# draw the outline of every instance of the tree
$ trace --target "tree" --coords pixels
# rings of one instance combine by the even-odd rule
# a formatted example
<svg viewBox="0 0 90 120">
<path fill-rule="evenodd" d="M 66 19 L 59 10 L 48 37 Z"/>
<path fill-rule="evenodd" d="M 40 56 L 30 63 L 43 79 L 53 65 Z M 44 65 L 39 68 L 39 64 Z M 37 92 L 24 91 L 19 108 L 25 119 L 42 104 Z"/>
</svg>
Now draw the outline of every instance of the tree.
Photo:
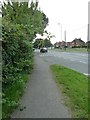
<svg viewBox="0 0 90 120">
<path fill-rule="evenodd" d="M 53 35 L 49 32 L 49 34 L 46 30 L 45 33 L 47 37 L 47 38 L 50 42 L 51 38 L 56 37 Z"/>
<path fill-rule="evenodd" d="M 34 43 L 33 44 L 34 49 L 35 48 L 39 48 L 39 49 L 43 47 L 44 47 L 44 40 L 40 38 L 41 39 L 36 39 Z"/>
<path fill-rule="evenodd" d="M 34 43 L 33 44 L 34 49 L 35 48 L 39 48 L 40 42 L 41 39 L 36 39 Z"/>
<path fill-rule="evenodd" d="M 53 46 L 51 42 L 51 41 L 46 38 L 44 41 L 44 46 L 47 47 L 52 47 Z"/>
<path fill-rule="evenodd" d="M 42 13 L 43 17 L 43 21 L 42 22 L 44 30 L 48 24 L 49 20 L 48 19 L 44 13 Z"/>
</svg>

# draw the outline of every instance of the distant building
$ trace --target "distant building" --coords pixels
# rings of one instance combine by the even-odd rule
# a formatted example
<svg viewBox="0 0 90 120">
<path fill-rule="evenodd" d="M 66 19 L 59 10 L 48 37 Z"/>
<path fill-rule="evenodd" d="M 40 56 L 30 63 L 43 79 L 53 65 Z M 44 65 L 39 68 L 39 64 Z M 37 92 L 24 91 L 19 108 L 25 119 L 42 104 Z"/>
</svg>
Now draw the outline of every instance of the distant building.
<svg viewBox="0 0 90 120">
<path fill-rule="evenodd" d="M 54 45 L 55 48 L 58 48 L 59 46 L 57 41 Z"/>
<path fill-rule="evenodd" d="M 76 47 L 81 47 L 86 46 L 85 42 L 82 40 L 80 39 L 82 38 L 77 38 L 79 39 L 75 38 L 72 42 L 66 42 L 64 41 L 60 42 L 60 41 L 55 43 L 54 46 L 56 48 L 65 48 L 65 46 L 69 48 Z M 88 44 L 88 43 L 87 42 L 87 44 Z"/>
<path fill-rule="evenodd" d="M 88 41 L 87 40 L 86 45 L 90 50 L 90 41 Z"/>
<path fill-rule="evenodd" d="M 85 42 L 82 40 L 81 39 L 81 38 L 76 39 L 78 38 L 76 38 L 72 41 L 71 46 L 74 47 L 81 47 L 85 46 Z"/>
<path fill-rule="evenodd" d="M 55 48 L 60 48 L 61 44 L 61 42 L 56 42 L 54 45 Z"/>
<path fill-rule="evenodd" d="M 72 42 L 66 42 L 66 46 L 71 48 L 72 46 Z"/>
<path fill-rule="evenodd" d="M 62 41 L 60 47 L 60 48 L 64 48 L 66 46 L 66 42 L 64 41 Z"/>
</svg>

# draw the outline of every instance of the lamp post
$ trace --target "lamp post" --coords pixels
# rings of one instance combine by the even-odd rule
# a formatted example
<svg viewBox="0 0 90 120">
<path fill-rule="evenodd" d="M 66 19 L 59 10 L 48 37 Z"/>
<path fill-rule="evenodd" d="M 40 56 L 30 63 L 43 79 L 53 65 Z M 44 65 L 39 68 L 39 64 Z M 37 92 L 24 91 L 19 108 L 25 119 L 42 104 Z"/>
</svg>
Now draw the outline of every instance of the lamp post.
<svg viewBox="0 0 90 120">
<path fill-rule="evenodd" d="M 66 50 L 66 29 L 64 32 L 64 36 L 65 38 L 64 37 L 65 41 L 65 52 Z"/>
<path fill-rule="evenodd" d="M 64 46 L 66 52 L 66 29 L 64 32 L 64 39 L 65 43 Z M 61 25 L 61 42 L 62 40 L 62 24 L 60 23 L 57 24 L 60 25 Z"/>
<path fill-rule="evenodd" d="M 90 29 L 90 25 L 88 24 L 87 36 L 87 52 L 89 48 L 89 47 L 90 35 L 89 36 Z"/>
<path fill-rule="evenodd" d="M 60 23 L 57 24 L 60 25 L 61 25 L 61 42 L 62 40 L 62 24 Z"/>
</svg>

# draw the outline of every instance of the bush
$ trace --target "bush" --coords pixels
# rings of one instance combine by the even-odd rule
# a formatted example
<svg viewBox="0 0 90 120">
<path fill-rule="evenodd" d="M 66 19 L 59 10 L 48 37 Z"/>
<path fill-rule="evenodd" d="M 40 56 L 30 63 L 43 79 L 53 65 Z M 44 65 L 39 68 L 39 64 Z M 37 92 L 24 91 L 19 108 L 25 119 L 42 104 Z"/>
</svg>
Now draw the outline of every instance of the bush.
<svg viewBox="0 0 90 120">
<path fill-rule="evenodd" d="M 17 86 L 22 87 L 23 87 L 24 80 L 22 84 L 17 81 L 20 81 L 20 75 L 22 78 L 23 74 L 29 74 L 33 67 L 33 55 L 32 42 L 34 38 L 35 38 L 37 33 L 42 34 L 44 30 L 44 28 L 47 24 L 48 23 L 44 21 L 47 20 L 47 19 L 44 13 L 37 9 L 38 8 L 37 3 L 31 3 L 31 7 L 29 9 L 26 2 L 20 4 L 20 6 L 17 5 L 19 4 L 14 2 L 12 7 L 10 4 L 4 5 L 4 7 L 2 7 L 2 17 L 3 15 L 2 22 L 2 59 L 3 57 L 2 64 L 3 69 L 2 74 L 2 82 L 3 100 L 3 107 L 4 105 L 3 114 L 3 118 L 5 114 L 11 111 L 10 109 L 11 109 L 17 105 L 17 101 L 14 101 L 15 98 L 19 96 L 19 93 L 17 94 Z M 11 90 L 12 90 L 11 96 L 8 95 L 6 91 L 11 92 Z M 17 95 L 12 99 L 10 97 L 14 95 L 13 94 Z M 45 25 L 44 27 L 42 26 Z M 17 84 L 18 82 L 18 86 Z M 14 88 L 12 89 L 10 88 Z M 13 92 L 14 90 L 14 94 Z"/>
</svg>

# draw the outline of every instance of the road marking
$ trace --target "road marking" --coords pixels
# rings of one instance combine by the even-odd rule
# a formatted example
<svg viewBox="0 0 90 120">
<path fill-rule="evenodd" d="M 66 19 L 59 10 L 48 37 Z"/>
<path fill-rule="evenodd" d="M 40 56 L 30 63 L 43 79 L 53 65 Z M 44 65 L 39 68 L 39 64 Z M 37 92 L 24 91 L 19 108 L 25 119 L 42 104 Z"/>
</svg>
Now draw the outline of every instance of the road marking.
<svg viewBox="0 0 90 120">
<path fill-rule="evenodd" d="M 86 73 L 82 73 L 85 74 L 83 75 L 90 76 L 90 74 Z"/>
<path fill-rule="evenodd" d="M 71 59 L 71 61 L 76 61 L 72 59 Z"/>
<path fill-rule="evenodd" d="M 80 55 L 83 56 L 88 56 L 86 55 Z"/>
<path fill-rule="evenodd" d="M 88 63 L 83 61 L 82 61 L 78 61 L 83 63 L 86 64 Z"/>
</svg>

